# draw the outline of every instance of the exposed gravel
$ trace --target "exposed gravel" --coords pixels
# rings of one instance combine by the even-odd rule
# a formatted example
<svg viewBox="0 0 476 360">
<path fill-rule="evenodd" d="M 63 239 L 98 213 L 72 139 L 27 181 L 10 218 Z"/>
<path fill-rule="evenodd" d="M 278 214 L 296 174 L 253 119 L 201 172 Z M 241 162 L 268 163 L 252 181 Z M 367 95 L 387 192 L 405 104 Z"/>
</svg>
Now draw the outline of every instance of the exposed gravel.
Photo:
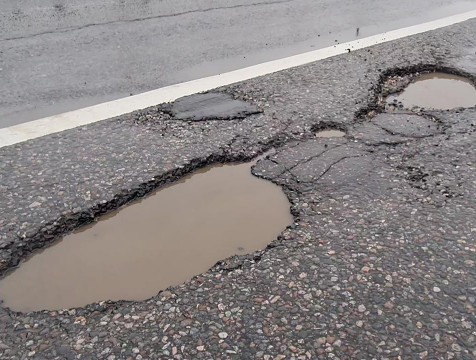
<svg viewBox="0 0 476 360">
<path fill-rule="evenodd" d="M 219 89 L 264 110 L 262 114 L 222 121 L 180 122 L 158 107 L 5 148 L 0 149 L 0 272 L 5 272 L 27 254 L 74 227 L 209 162 L 248 159 L 272 146 L 279 148 L 275 154 L 257 163 L 252 172 L 281 185 L 292 203 L 295 223 L 264 251 L 220 261 L 214 268 L 182 285 L 163 291 L 150 300 L 139 302 L 104 302 L 77 309 L 20 314 L 0 307 L 0 357 L 7 359 L 244 359 L 475 359 L 476 339 L 474 308 L 476 300 L 476 109 L 416 114 L 399 113 L 379 114 L 378 98 L 385 76 L 406 71 L 449 68 L 476 78 L 476 20 Z M 346 138 L 314 138 L 315 130 L 332 126 L 347 130 Z"/>
</svg>

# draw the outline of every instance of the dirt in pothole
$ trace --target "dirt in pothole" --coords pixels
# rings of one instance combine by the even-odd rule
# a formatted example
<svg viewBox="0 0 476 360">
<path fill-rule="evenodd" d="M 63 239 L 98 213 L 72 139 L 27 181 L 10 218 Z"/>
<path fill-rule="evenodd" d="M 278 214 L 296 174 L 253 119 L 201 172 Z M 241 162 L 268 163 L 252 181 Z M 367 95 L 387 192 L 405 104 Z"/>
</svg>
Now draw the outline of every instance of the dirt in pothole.
<svg viewBox="0 0 476 360">
<path fill-rule="evenodd" d="M 387 107 L 404 109 L 423 109 L 446 110 L 463 107 L 471 107 L 476 106 L 476 89 L 469 79 L 463 77 L 444 73 L 431 73 L 417 76 L 404 90 L 399 93 L 388 96 L 386 100 Z"/>
<path fill-rule="evenodd" d="M 77 307 L 101 300 L 142 300 L 154 296 L 162 289 L 182 283 L 210 268 L 219 260 L 237 254 L 244 254 L 263 249 L 294 221 L 290 213 L 290 205 L 281 188 L 272 183 L 253 176 L 250 171 L 252 163 L 212 166 L 198 171 L 178 182 L 162 189 L 147 197 L 115 212 L 104 216 L 97 222 L 64 237 L 60 242 L 35 254 L 0 281 L 0 298 L 5 306 L 18 311 L 28 311 Z"/>
</svg>

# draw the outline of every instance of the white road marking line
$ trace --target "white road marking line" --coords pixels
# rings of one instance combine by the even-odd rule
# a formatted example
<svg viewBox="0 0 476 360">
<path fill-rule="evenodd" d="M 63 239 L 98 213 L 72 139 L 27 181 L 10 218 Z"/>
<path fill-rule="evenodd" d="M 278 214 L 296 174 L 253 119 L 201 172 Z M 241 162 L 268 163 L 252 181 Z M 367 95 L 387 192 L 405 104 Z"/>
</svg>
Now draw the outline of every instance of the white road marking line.
<svg viewBox="0 0 476 360">
<path fill-rule="evenodd" d="M 368 37 L 276 60 L 213 76 L 168 86 L 136 95 L 48 117 L 0 129 L 0 147 L 11 145 L 50 134 L 59 132 L 103 120 L 162 103 L 169 102 L 181 97 L 261 76 L 346 53 L 349 49 L 356 50 L 441 28 L 468 20 L 476 17 L 476 10 L 463 13 L 424 23 L 391 31 Z"/>
</svg>

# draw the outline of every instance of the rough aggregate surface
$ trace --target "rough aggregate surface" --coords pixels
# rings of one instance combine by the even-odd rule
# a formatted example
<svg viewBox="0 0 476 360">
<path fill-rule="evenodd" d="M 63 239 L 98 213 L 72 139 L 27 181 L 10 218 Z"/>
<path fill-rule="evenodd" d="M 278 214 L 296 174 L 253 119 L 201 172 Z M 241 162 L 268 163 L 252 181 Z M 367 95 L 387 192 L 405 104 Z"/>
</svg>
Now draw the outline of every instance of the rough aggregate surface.
<svg viewBox="0 0 476 360">
<path fill-rule="evenodd" d="M 262 252 L 220 260 L 213 268 L 182 285 L 168 289 L 144 302 L 103 302 L 74 309 L 21 314 L 0 307 L 0 358 L 11 359 L 370 359 L 474 359 L 476 355 L 475 305 L 476 299 L 476 108 L 419 114 L 400 112 L 379 113 L 378 99 L 386 76 L 429 70 L 449 69 L 476 79 L 476 21 L 471 21 L 226 87 L 218 90 L 262 109 L 263 113 L 221 121 L 177 121 L 160 106 L 24 143 L 0 149 L 0 273 L 4 273 L 33 250 L 39 248 L 81 224 L 90 222 L 100 215 L 210 162 L 246 160 L 274 146 L 278 151 L 257 163 L 252 173 L 281 185 L 291 202 L 295 222 Z M 347 132 L 345 138 L 315 138 L 315 131 L 333 126 Z"/>
</svg>

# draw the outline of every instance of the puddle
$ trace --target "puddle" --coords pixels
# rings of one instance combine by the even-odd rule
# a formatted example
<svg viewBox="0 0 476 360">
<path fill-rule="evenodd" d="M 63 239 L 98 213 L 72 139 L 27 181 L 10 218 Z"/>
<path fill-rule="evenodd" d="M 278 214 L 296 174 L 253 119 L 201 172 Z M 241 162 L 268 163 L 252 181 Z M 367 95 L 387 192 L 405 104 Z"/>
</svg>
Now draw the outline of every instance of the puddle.
<svg viewBox="0 0 476 360">
<path fill-rule="evenodd" d="M 395 100 L 402 103 L 403 107 L 410 109 L 414 107 L 439 110 L 446 110 L 461 107 L 471 107 L 476 105 L 476 89 L 472 83 L 467 79 L 463 77 L 444 73 L 430 73 L 418 77 L 416 81 L 412 83 L 402 92 L 398 94 L 392 95 L 387 98 L 387 103 L 391 105 L 395 105 Z"/>
<path fill-rule="evenodd" d="M 324 138 L 343 137 L 345 136 L 345 133 L 339 130 L 333 130 L 329 129 L 327 130 L 323 130 L 316 133 L 316 137 Z"/>
<path fill-rule="evenodd" d="M 17 311 L 52 310 L 75 307 L 102 300 L 144 300 L 157 294 L 161 289 L 180 284 L 207 270 L 219 260 L 238 254 L 244 254 L 263 249 L 294 221 L 290 213 L 290 205 L 285 195 L 277 185 L 251 175 L 250 169 L 254 163 L 219 165 L 202 169 L 174 184 L 157 191 L 150 196 L 110 214 L 103 216 L 99 222 L 84 227 L 65 237 L 58 243 L 35 254 L 0 281 L 0 298 L 5 306 Z"/>
</svg>

